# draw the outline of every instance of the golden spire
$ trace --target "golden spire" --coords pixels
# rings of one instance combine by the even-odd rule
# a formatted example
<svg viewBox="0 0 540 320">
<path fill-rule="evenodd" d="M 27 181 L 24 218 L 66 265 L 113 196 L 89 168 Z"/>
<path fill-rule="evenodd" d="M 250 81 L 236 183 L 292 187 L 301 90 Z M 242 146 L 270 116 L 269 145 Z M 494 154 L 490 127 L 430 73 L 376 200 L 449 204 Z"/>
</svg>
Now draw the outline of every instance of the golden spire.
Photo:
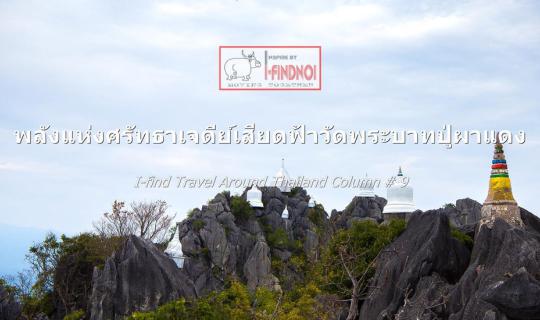
<svg viewBox="0 0 540 320">
<path fill-rule="evenodd" d="M 509 177 L 507 164 L 502 144 L 501 144 L 497 134 L 497 138 L 491 168 L 491 173 L 490 178 L 488 195 L 485 201 L 487 203 L 501 201 L 511 201 L 515 202 L 512 192 L 510 179 Z"/>
<path fill-rule="evenodd" d="M 500 218 L 513 225 L 522 226 L 523 224 L 521 219 L 520 210 L 513 196 L 511 186 L 506 159 L 503 149 L 503 145 L 500 143 L 498 133 L 494 151 L 493 160 L 492 160 L 488 194 L 481 210 L 481 225 L 485 224 L 489 227 L 493 226 L 493 223 L 496 218 Z"/>
</svg>

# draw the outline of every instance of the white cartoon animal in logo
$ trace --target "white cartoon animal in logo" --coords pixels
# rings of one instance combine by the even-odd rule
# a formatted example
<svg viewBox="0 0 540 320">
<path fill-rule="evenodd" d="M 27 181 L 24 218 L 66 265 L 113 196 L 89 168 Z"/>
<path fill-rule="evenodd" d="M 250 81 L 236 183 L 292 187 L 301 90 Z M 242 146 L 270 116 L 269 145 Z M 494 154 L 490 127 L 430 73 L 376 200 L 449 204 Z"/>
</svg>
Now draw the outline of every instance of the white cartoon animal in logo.
<svg viewBox="0 0 540 320">
<path fill-rule="evenodd" d="M 251 54 L 245 55 L 242 49 L 242 54 L 243 58 L 232 58 L 227 60 L 224 65 L 225 74 L 227 75 L 227 80 L 231 80 L 240 78 L 244 81 L 250 80 L 251 70 L 254 68 L 259 68 L 261 65 L 260 61 L 258 61 L 253 52 L 253 50 Z"/>
</svg>

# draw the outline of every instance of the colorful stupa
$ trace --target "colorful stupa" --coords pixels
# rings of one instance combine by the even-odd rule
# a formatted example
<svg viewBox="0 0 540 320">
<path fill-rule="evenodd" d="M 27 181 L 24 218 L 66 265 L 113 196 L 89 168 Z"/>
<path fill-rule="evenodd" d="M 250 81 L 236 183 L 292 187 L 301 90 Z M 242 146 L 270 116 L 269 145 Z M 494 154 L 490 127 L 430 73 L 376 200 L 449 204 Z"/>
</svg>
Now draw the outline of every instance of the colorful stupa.
<svg viewBox="0 0 540 320">
<path fill-rule="evenodd" d="M 508 172 L 507 164 L 503 150 L 503 146 L 500 142 L 497 136 L 491 170 L 488 195 L 481 209 L 481 224 L 486 224 L 491 227 L 496 218 L 501 218 L 509 223 L 520 226 L 523 224 L 520 215 L 520 210 L 513 196 L 511 188 L 511 184 Z"/>
</svg>

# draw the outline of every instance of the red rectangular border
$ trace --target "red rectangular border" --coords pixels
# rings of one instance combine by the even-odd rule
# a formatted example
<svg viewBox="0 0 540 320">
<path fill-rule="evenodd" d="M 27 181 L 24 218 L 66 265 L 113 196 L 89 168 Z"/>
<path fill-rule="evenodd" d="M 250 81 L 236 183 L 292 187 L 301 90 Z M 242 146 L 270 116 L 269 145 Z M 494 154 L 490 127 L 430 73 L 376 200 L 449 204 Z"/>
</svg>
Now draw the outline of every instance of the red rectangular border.
<svg viewBox="0 0 540 320">
<path fill-rule="evenodd" d="M 240 46 L 236 45 L 234 46 L 218 46 L 218 54 L 219 58 L 218 63 L 218 85 L 220 91 L 321 91 L 322 87 L 322 46 L 275 46 L 247 45 Z M 317 88 L 222 88 L 221 83 L 221 78 L 222 74 L 221 67 L 221 52 L 223 48 L 318 48 L 319 54 L 319 87 Z"/>
</svg>

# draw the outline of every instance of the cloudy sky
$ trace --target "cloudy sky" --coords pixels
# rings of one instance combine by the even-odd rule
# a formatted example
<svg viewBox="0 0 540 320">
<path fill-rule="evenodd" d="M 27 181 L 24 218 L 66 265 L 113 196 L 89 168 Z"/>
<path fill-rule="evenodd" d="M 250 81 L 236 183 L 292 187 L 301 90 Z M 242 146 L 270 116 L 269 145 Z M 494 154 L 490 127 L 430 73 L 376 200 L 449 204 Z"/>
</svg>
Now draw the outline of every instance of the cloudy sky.
<svg viewBox="0 0 540 320">
<path fill-rule="evenodd" d="M 252 123 L 267 129 L 288 129 L 296 123 L 316 128 L 331 124 L 344 129 L 439 129 L 446 123 L 460 129 L 506 129 L 527 131 L 527 143 L 505 146 L 515 197 L 520 205 L 538 214 L 537 194 L 540 123 L 540 4 L 535 1 L 417 1 L 414 5 L 409 1 L 178 1 L 5 1 L 0 1 L 0 202 L 1 258 L 14 261 L 0 268 L 0 274 L 20 268 L 24 249 L 32 237 L 39 239 L 47 229 L 70 234 L 91 230 L 93 222 L 117 199 L 129 201 L 163 199 L 170 203 L 170 212 L 182 219 L 189 208 L 200 206 L 220 190 L 149 190 L 133 188 L 137 176 L 149 175 L 202 177 L 212 175 L 243 177 L 273 175 L 284 156 L 291 176 L 346 175 L 388 177 L 401 164 L 415 189 L 415 202 L 420 209 L 436 208 L 466 196 L 482 202 L 486 194 L 492 145 L 459 145 L 450 150 L 438 145 L 346 145 L 264 146 L 16 145 L 13 130 L 35 130 L 45 123 L 57 129 L 122 128 L 131 123 L 145 129 L 203 129 L 214 122 L 219 127 Z M 322 45 L 323 55 L 323 90 L 319 92 L 224 92 L 217 90 L 217 62 L 218 45 Z M 329 210 L 345 208 L 355 190 L 308 190 Z"/>
</svg>

